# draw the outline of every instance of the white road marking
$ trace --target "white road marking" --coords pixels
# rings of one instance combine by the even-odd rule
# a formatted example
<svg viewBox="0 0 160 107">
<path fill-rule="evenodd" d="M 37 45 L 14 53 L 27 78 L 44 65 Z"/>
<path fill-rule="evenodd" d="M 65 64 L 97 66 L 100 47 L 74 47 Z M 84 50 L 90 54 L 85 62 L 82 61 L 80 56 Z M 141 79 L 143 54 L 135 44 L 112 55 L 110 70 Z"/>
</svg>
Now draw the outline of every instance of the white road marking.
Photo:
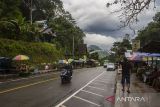
<svg viewBox="0 0 160 107">
<path fill-rule="evenodd" d="M 109 81 L 108 83 L 105 81 L 95 80 L 95 82 L 99 82 L 107 84 L 109 84 Z"/>
<path fill-rule="evenodd" d="M 100 105 L 90 101 L 77 96 L 73 96 L 73 97 L 81 100 L 89 103 L 97 106 L 100 107 Z"/>
<path fill-rule="evenodd" d="M 87 87 L 93 88 L 105 91 L 106 90 L 101 88 L 90 86 L 88 85 Z"/>
<path fill-rule="evenodd" d="M 108 79 L 97 79 L 100 81 L 108 81 L 114 78 L 110 78 Z"/>
<path fill-rule="evenodd" d="M 54 88 L 52 87 L 50 87 L 46 89 L 48 89 L 49 90 Z"/>
<path fill-rule="evenodd" d="M 59 107 L 68 107 L 63 105 L 62 105 Z"/>
<path fill-rule="evenodd" d="M 95 83 L 92 82 L 91 84 L 100 85 L 106 86 L 106 84 L 101 83 L 97 83 L 93 82 Z"/>
<path fill-rule="evenodd" d="M 105 96 L 95 93 L 94 93 L 90 91 L 84 90 L 80 90 L 83 92 L 89 93 L 97 96 L 103 97 Z"/>
<path fill-rule="evenodd" d="M 70 96 L 63 101 L 61 102 L 57 105 L 54 107 L 60 107 L 62 105 L 74 96 L 78 93 L 84 88 L 87 86 L 99 77 L 105 73 L 106 72 L 103 72 L 96 77 L 90 81 L 84 86 L 78 90 Z"/>
</svg>

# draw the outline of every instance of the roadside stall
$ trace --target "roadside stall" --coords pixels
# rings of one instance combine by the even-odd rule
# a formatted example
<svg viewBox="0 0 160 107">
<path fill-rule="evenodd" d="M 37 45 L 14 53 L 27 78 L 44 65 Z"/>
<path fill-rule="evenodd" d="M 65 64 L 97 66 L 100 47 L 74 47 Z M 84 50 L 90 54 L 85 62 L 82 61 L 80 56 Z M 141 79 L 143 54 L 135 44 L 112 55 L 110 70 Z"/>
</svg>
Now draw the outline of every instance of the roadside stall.
<svg viewBox="0 0 160 107">
<path fill-rule="evenodd" d="M 19 76 L 25 77 L 30 75 L 32 73 L 30 72 L 29 71 L 29 66 L 27 62 L 30 58 L 28 56 L 24 55 L 19 55 L 15 56 L 12 60 L 16 63 L 16 69 L 18 72 Z"/>
<path fill-rule="evenodd" d="M 146 80 L 145 78 L 146 81 L 144 81 L 150 85 L 152 85 L 155 89 L 160 90 L 160 41 L 152 41 L 150 42 L 144 46 L 139 49 L 138 51 L 140 52 L 144 52 L 151 53 L 146 57 L 147 63 L 150 67 L 151 68 L 150 73 L 150 74 L 145 76 Z"/>
</svg>

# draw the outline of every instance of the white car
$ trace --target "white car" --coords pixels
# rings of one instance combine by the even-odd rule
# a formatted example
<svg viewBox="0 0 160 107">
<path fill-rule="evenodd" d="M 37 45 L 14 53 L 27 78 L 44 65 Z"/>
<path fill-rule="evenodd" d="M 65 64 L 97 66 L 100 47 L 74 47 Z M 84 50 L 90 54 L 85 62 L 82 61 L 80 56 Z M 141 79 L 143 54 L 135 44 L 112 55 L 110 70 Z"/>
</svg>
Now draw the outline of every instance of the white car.
<svg viewBox="0 0 160 107">
<path fill-rule="evenodd" d="M 107 71 L 115 71 L 115 67 L 114 63 L 108 63 L 107 66 Z"/>
</svg>

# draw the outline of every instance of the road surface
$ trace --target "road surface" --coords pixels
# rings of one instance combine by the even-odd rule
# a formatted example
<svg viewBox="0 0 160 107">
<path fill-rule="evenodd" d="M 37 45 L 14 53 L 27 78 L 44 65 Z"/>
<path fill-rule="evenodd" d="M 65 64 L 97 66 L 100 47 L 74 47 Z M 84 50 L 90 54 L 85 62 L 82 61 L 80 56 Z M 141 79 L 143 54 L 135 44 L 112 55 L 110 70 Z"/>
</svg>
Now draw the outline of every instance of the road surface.
<svg viewBox="0 0 160 107">
<path fill-rule="evenodd" d="M 54 73 L 41 76 L 32 78 L 19 80 L 3 83 L 0 84 L 0 106 L 3 107 L 56 107 L 54 106 L 59 107 L 61 106 L 66 107 L 95 107 L 99 106 L 104 107 L 109 107 L 113 106 L 113 105 L 112 101 L 108 101 L 106 98 L 114 95 L 114 91 L 115 81 L 116 72 L 112 71 L 105 71 L 107 70 L 101 67 L 96 67 L 98 68 L 87 68 L 75 70 L 73 74 L 72 82 L 68 84 L 61 84 L 60 78 L 58 77 L 59 73 L 55 74 Z"/>
</svg>

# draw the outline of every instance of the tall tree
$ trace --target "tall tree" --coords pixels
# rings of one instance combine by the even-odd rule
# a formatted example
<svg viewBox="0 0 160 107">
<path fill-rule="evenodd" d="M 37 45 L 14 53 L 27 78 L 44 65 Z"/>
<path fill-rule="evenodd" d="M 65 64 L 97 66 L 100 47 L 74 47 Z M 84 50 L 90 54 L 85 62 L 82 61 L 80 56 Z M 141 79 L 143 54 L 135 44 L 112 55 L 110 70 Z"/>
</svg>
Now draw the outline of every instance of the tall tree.
<svg viewBox="0 0 160 107">
<path fill-rule="evenodd" d="M 147 27 L 143 28 L 145 29 L 140 30 L 137 37 L 135 38 L 138 39 L 142 42 L 141 43 L 142 46 L 151 41 L 160 41 L 160 13 L 158 12 L 155 16 L 154 18 L 153 16 L 153 22 L 150 22 Z"/>
<path fill-rule="evenodd" d="M 131 42 L 129 40 L 128 38 L 127 40 L 128 34 L 126 34 L 123 39 L 122 42 L 115 42 L 113 43 L 113 47 L 111 48 L 111 52 L 112 50 L 115 54 L 114 55 L 116 61 L 120 60 L 122 56 L 123 56 L 126 51 L 127 50 L 131 50 L 132 46 L 131 47 Z M 113 56 L 113 54 L 110 55 Z"/>
<path fill-rule="evenodd" d="M 0 8 L 1 6 L 0 11 L 0 20 L 12 20 L 18 17 L 19 16 L 21 16 L 21 12 L 20 12 L 19 8 L 18 8 L 21 2 L 21 0 L 0 0 Z"/>
<path fill-rule="evenodd" d="M 78 47 L 78 45 L 83 43 L 83 38 L 85 35 L 81 29 L 80 28 L 69 21 L 64 17 L 60 17 L 58 18 L 57 18 L 49 22 L 50 26 L 53 28 L 56 33 L 57 37 L 55 38 L 54 42 L 58 41 L 59 42 L 59 46 L 64 47 L 65 49 L 70 51 L 71 53 L 73 42 L 73 37 L 74 39 L 75 47 Z"/>
</svg>

